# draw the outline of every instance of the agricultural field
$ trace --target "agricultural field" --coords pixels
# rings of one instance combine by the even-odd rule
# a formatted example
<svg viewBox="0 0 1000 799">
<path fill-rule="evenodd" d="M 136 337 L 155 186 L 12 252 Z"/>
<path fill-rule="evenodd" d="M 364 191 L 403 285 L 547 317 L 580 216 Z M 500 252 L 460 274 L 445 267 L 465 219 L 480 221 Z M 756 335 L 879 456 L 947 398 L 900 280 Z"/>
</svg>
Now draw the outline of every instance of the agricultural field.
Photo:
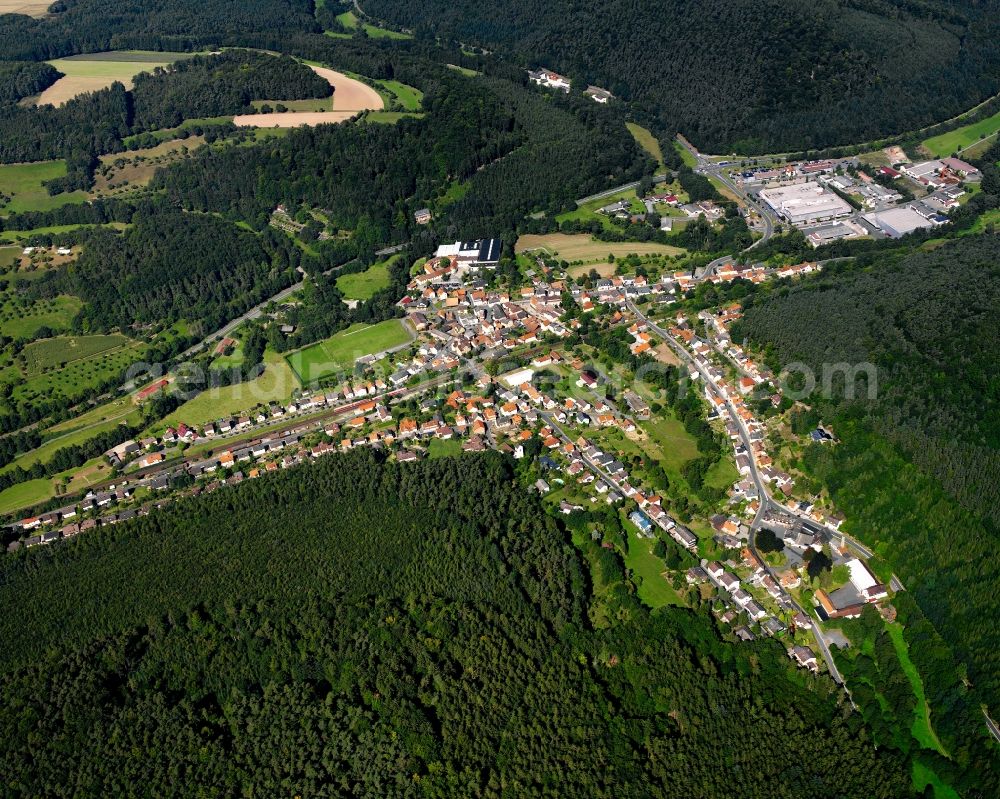
<svg viewBox="0 0 1000 799">
<path fill-rule="evenodd" d="M 52 4 L 47 0 L 0 0 L 0 14 L 21 14 L 37 18 L 46 15 L 48 7 Z"/>
<path fill-rule="evenodd" d="M 372 325 L 357 323 L 325 340 L 296 351 L 286 356 L 287 361 L 300 380 L 305 384 L 343 372 L 350 372 L 355 361 L 363 356 L 381 352 L 405 344 L 412 339 L 412 335 L 399 319 L 391 319 Z"/>
<path fill-rule="evenodd" d="M 343 275 L 337 279 L 336 286 L 347 300 L 367 300 L 380 290 L 390 286 L 389 266 L 402 257 L 399 253 L 383 261 L 376 262 L 363 272 Z"/>
<path fill-rule="evenodd" d="M 148 185 L 157 169 L 183 159 L 188 154 L 204 143 L 204 136 L 192 136 L 185 139 L 169 139 L 149 148 L 104 155 L 99 158 L 100 164 L 95 173 L 95 180 L 92 189 L 94 196 L 122 195 L 130 190 Z"/>
<path fill-rule="evenodd" d="M 659 142 L 649 130 L 633 122 L 629 122 L 625 125 L 638 144 L 654 158 L 659 167 L 663 167 L 663 154 Z"/>
<path fill-rule="evenodd" d="M 83 203 L 87 198 L 87 193 L 79 190 L 55 195 L 50 195 L 43 184 L 48 181 L 66 176 L 67 168 L 65 161 L 59 160 L 53 160 L 30 163 L 0 165 L 0 213 L 8 214 L 35 211 L 47 211 L 60 206 L 72 203 Z"/>
<path fill-rule="evenodd" d="M 0 333 L 8 337 L 29 339 L 34 337 L 39 328 L 46 327 L 54 331 L 64 331 L 69 329 L 73 319 L 84 305 L 78 298 L 66 295 L 59 295 L 50 299 L 43 299 L 33 302 L 18 297 L 16 291 L 8 288 L 0 291 Z"/>
<path fill-rule="evenodd" d="M 971 148 L 984 139 L 992 140 L 1000 131 L 1000 110 L 993 115 L 976 122 L 930 138 L 923 142 L 922 147 L 935 157 L 944 157 L 956 152 L 960 153 L 967 148 Z"/>
<path fill-rule="evenodd" d="M 183 422 L 189 425 L 201 425 L 214 420 L 248 411 L 259 405 L 266 405 L 272 402 L 287 403 L 300 386 L 298 378 L 281 355 L 268 350 L 264 355 L 265 371 L 255 380 L 223 387 L 207 389 L 182 405 L 155 426 L 159 432 L 167 426 Z"/>
<path fill-rule="evenodd" d="M 13 398 L 20 403 L 64 398 L 69 401 L 85 392 L 119 376 L 131 365 L 142 358 L 146 346 L 120 335 L 97 335 L 93 336 L 63 336 L 37 341 L 26 346 L 13 362 L 0 363 L 0 382 L 13 384 Z"/>
<path fill-rule="evenodd" d="M 135 51 L 113 51 L 70 56 L 48 62 L 65 75 L 39 95 L 38 105 L 52 105 L 59 106 L 78 95 L 110 87 L 115 81 L 120 82 L 128 89 L 132 87 L 132 78 L 141 72 L 150 71 L 158 66 L 164 67 L 178 59 L 190 57 L 194 54 L 182 53 Z"/>
<path fill-rule="evenodd" d="M 423 97 L 423 93 L 416 88 L 395 80 L 380 80 L 375 82 L 399 102 L 405 111 L 418 111 L 421 107 Z"/>
<path fill-rule="evenodd" d="M 246 127 L 270 127 L 285 128 L 348 121 L 363 110 L 380 110 L 384 108 L 384 100 L 377 90 L 357 79 L 316 64 L 308 63 L 310 68 L 334 87 L 332 110 L 322 111 L 294 111 L 237 115 L 232 120 L 235 125 Z M 270 103 L 275 104 L 283 101 L 275 100 Z"/>
<path fill-rule="evenodd" d="M 520 253 L 538 250 L 543 251 L 572 263 L 577 262 L 584 264 L 606 262 L 609 253 L 617 258 L 632 254 L 641 255 L 658 255 L 673 256 L 683 254 L 684 250 L 677 247 L 651 242 L 607 242 L 599 241 L 586 234 L 573 234 L 551 233 L 549 234 L 530 234 L 519 237 L 515 246 L 515 252 Z"/>
</svg>

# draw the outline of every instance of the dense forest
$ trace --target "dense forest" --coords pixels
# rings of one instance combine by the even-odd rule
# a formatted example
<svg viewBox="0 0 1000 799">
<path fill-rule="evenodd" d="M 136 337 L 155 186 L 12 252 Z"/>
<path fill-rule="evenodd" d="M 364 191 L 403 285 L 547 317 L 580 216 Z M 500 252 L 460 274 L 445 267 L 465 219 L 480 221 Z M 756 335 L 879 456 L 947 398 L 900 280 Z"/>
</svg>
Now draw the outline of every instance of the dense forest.
<svg viewBox="0 0 1000 799">
<path fill-rule="evenodd" d="M 426 119 L 401 120 L 397 125 L 322 126 L 292 130 L 287 136 L 250 147 L 200 150 L 194 157 L 160 171 L 154 183 L 173 202 L 184 208 L 235 214 L 261 225 L 277 204 L 321 206 L 334 227 L 353 230 L 352 242 L 359 252 L 372 244 L 398 241 L 418 231 L 411 213 L 456 186 L 464 189 L 462 198 L 449 207 L 436 227 L 441 238 L 493 236 L 515 229 L 531 210 L 561 210 L 572 205 L 574 199 L 611 182 L 634 179 L 651 167 L 648 159 L 623 129 L 621 116 L 601 114 L 593 103 L 570 102 L 557 106 L 507 80 L 486 78 L 470 79 L 442 68 L 434 71 L 434 79 L 423 83 Z"/>
<path fill-rule="evenodd" d="M 842 443 L 808 450 L 803 465 L 828 486 L 856 533 L 891 561 L 923 610 L 966 665 L 971 680 L 992 708 L 1000 706 L 1000 684 L 995 617 L 998 612 L 996 576 L 1000 567 L 997 551 L 1000 469 L 1000 429 L 997 425 L 1000 389 L 996 379 L 995 341 L 1000 340 L 1000 236 L 986 233 L 907 255 L 884 253 L 860 258 L 853 264 L 826 269 L 821 277 L 747 299 L 745 317 L 733 330 L 734 337 L 764 348 L 773 367 L 799 361 L 816 370 L 818 389 L 808 400 L 814 407 L 803 428 L 821 419 L 832 424 Z M 823 390 L 823 368 L 838 363 L 875 366 L 874 398 L 869 398 L 870 379 L 862 369 L 852 400 L 839 376 Z"/>
<path fill-rule="evenodd" d="M 20 15 L 0 15 L 0 51 L 6 59 L 42 60 L 80 53 L 119 49 L 139 49 L 195 51 L 223 44 L 241 44 L 240 37 L 257 32 L 278 35 L 318 30 L 312 11 L 312 0 L 246 0 L 237 3 L 224 0 L 56 0 L 51 7 L 55 13 L 36 19 Z"/>
<path fill-rule="evenodd" d="M 14 62 L 0 61 L 0 105 L 7 105 L 15 103 L 24 98 L 38 94 L 56 81 L 62 75 L 59 71 L 47 63 L 26 62 Z"/>
<path fill-rule="evenodd" d="M 234 114 L 248 111 L 252 100 L 275 99 L 299 99 L 330 96 L 333 90 L 329 83 L 303 64 L 287 56 L 243 51 L 226 51 L 220 54 L 180 60 L 166 69 L 158 67 L 151 73 L 141 73 L 133 80 L 134 114 L 132 122 L 133 130 L 142 131 L 176 126 L 186 119 Z"/>
<path fill-rule="evenodd" d="M 257 234 L 210 215 L 181 213 L 166 208 L 135 215 L 134 224 L 122 233 L 108 228 L 96 228 L 85 234 L 81 258 L 64 269 L 59 279 L 66 291 L 84 299 L 86 304 L 74 323 L 83 330 L 130 329 L 136 326 L 173 322 L 182 319 L 201 325 L 206 333 L 295 282 L 295 270 L 304 256 L 289 238 L 269 228 Z"/>
<path fill-rule="evenodd" d="M 832 701 L 827 681 L 797 675 L 781 648 L 772 643 L 722 644 L 708 617 L 677 609 L 650 615 L 625 594 L 615 624 L 595 631 L 586 623 L 587 579 L 565 532 L 532 495 L 519 488 L 507 460 L 495 453 L 396 467 L 371 451 L 359 451 L 246 483 L 42 552 L 32 551 L 1 561 L 0 598 L 15 611 L 1 619 L 0 762 L 7 789 L 16 794 L 135 796 L 176 792 L 178 773 L 188 794 L 342 796 L 714 796 L 897 799 L 911 795 L 906 760 L 892 747 L 875 748 L 858 715 Z"/>
<path fill-rule="evenodd" d="M 874 0 L 767 0 L 763 2 L 618 0 L 590 5 L 564 0 L 539 4 L 520 0 L 430 0 L 418 4 L 401 0 L 365 0 L 365 12 L 428 37 L 435 35 L 516 55 L 533 66 L 547 66 L 570 75 L 578 92 L 594 82 L 633 104 L 658 130 L 679 130 L 708 152 L 770 152 L 856 142 L 913 129 L 955 115 L 996 92 L 1000 84 L 1000 17 L 995 3 Z"/>
</svg>

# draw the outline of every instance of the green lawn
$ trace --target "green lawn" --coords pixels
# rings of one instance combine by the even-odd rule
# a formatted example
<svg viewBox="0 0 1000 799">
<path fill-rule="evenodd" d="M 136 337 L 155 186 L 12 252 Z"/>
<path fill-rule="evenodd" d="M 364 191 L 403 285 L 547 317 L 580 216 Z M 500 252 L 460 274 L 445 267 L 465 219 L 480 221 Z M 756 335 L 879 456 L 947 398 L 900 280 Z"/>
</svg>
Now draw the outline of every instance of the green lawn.
<svg viewBox="0 0 1000 799">
<path fill-rule="evenodd" d="M 675 141 L 674 145 L 681 158 L 683 163 L 693 169 L 697 164 L 697 158 L 686 148 L 681 145 L 680 142 Z"/>
<path fill-rule="evenodd" d="M 15 246 L 0 246 L 0 270 L 6 270 L 13 266 L 17 260 L 22 248 Z"/>
<path fill-rule="evenodd" d="M 623 524 L 628 534 L 629 553 L 624 557 L 625 566 L 632 571 L 639 598 L 649 607 L 657 608 L 669 605 L 683 606 L 684 602 L 663 575 L 666 568 L 665 563 L 651 552 L 656 540 L 643 539 L 639 537 L 638 528 L 623 515 Z"/>
<path fill-rule="evenodd" d="M 264 373 L 253 381 L 205 390 L 181 406 L 155 426 L 157 430 L 183 422 L 189 425 L 200 425 L 224 417 L 249 411 L 257 406 L 275 402 L 285 403 L 290 400 L 295 389 L 300 387 L 299 381 L 282 356 L 267 350 L 264 359 L 266 367 Z"/>
<path fill-rule="evenodd" d="M 4 230 L 0 235 L 0 242 L 25 242 L 36 236 L 47 235 L 53 235 L 97 227 L 105 227 L 122 230 L 129 226 L 125 223 L 112 222 L 103 225 L 87 224 L 69 224 L 45 226 L 24 230 Z"/>
<path fill-rule="evenodd" d="M 659 142 L 649 130 L 633 122 L 629 122 L 625 125 L 638 144 L 652 156 L 661 168 L 663 165 L 663 157 L 661 148 Z"/>
<path fill-rule="evenodd" d="M 699 455 L 695 439 L 684 428 L 683 424 L 667 411 L 663 411 L 649 420 L 638 424 L 647 432 L 652 447 L 651 452 L 667 472 L 679 474 L 682 466 Z"/>
<path fill-rule="evenodd" d="M 395 80 L 377 80 L 376 84 L 394 96 L 406 111 L 418 111 L 421 107 L 423 97 L 423 93 L 416 88 Z"/>
<path fill-rule="evenodd" d="M 357 323 L 325 340 L 289 354 L 285 357 L 292 369 L 303 383 L 309 383 L 337 373 L 351 370 L 355 361 L 362 356 L 380 352 L 405 343 L 412 338 L 399 319 L 391 319 L 372 325 Z"/>
<path fill-rule="evenodd" d="M 918 791 L 922 791 L 928 784 L 933 786 L 935 799 L 961 799 L 960 795 L 950 786 L 944 783 L 931 768 L 915 757 L 912 766 L 912 777 L 914 785 Z"/>
<path fill-rule="evenodd" d="M 435 438 L 431 440 L 428 446 L 428 453 L 430 458 L 436 458 L 453 456 L 461 454 L 461 449 L 462 443 L 460 439 L 443 440 Z"/>
<path fill-rule="evenodd" d="M 403 256 L 397 253 L 388 259 L 374 263 L 364 272 L 346 274 L 338 278 L 336 285 L 346 299 L 355 300 L 367 300 L 380 290 L 390 286 L 389 266 Z"/>
<path fill-rule="evenodd" d="M 944 157 L 978 142 L 981 138 L 996 135 L 1000 129 L 1000 110 L 991 116 L 976 122 L 930 138 L 923 142 L 923 146 L 936 157 Z"/>
<path fill-rule="evenodd" d="M 447 68 L 451 69 L 467 77 L 473 77 L 481 74 L 477 71 L 466 67 L 448 63 L 450 64 L 446 64 Z"/>
<path fill-rule="evenodd" d="M 579 206 L 574 210 L 560 214 L 555 217 L 557 222 L 570 221 L 579 221 L 588 222 L 596 219 L 607 229 L 615 229 L 614 225 L 606 214 L 597 213 L 598 209 L 611 205 L 621 200 L 629 200 L 631 211 L 635 213 L 645 213 L 645 206 L 638 198 L 635 189 L 626 189 L 598 199 L 590 201 Z"/>
<path fill-rule="evenodd" d="M 29 163 L 0 165 L 0 213 L 18 213 L 30 211 L 47 211 L 63 205 L 83 203 L 87 198 L 87 193 L 81 190 L 53 195 L 49 194 L 43 183 L 66 175 L 67 169 L 66 162 L 62 160 L 52 160 Z"/>
</svg>

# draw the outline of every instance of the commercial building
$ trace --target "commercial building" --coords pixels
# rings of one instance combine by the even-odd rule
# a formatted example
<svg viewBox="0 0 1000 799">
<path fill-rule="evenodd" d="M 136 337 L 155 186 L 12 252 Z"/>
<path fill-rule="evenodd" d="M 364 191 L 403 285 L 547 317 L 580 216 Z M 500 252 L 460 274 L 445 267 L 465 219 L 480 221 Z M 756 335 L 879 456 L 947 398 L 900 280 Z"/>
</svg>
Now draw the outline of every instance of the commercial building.
<svg viewBox="0 0 1000 799">
<path fill-rule="evenodd" d="M 455 258 L 459 265 L 480 266 L 496 266 L 499 261 L 502 248 L 502 240 L 497 238 L 455 242 L 451 244 L 440 245 L 435 253 L 435 257 Z"/>
<path fill-rule="evenodd" d="M 907 206 L 864 215 L 864 220 L 883 232 L 886 236 L 896 239 L 920 229 L 929 228 L 941 223 L 936 217 L 928 218 L 920 214 L 911 207 Z"/>
<path fill-rule="evenodd" d="M 794 225 L 801 225 L 830 220 L 849 215 L 852 211 L 851 206 L 835 194 L 825 189 L 814 181 L 800 184 L 765 189 L 760 192 L 760 198 L 770 206 L 778 215 Z"/>
</svg>

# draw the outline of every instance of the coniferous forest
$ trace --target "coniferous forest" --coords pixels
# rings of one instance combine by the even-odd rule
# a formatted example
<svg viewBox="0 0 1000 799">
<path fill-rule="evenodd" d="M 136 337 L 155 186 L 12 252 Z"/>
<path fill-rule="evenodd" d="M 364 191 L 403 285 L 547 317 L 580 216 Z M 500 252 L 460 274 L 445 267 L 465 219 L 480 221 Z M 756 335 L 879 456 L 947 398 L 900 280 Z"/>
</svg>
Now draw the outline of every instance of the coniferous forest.
<svg viewBox="0 0 1000 799">
<path fill-rule="evenodd" d="M 0 623 L 4 645 L 0 658 L 0 767 L 7 790 L 23 795 L 495 796 L 716 796 L 897 798 L 911 795 L 905 759 L 890 747 L 876 750 L 858 715 L 834 701 L 829 682 L 796 674 L 780 646 L 765 642 L 743 647 L 720 642 L 710 619 L 682 610 L 649 614 L 626 592 L 621 596 L 617 623 L 595 630 L 587 623 L 588 580 L 564 529 L 519 487 L 507 461 L 496 453 L 398 466 L 362 450 L 209 495 L 58 548 L 3 560 L 0 593 L 9 612 Z"/>
</svg>

